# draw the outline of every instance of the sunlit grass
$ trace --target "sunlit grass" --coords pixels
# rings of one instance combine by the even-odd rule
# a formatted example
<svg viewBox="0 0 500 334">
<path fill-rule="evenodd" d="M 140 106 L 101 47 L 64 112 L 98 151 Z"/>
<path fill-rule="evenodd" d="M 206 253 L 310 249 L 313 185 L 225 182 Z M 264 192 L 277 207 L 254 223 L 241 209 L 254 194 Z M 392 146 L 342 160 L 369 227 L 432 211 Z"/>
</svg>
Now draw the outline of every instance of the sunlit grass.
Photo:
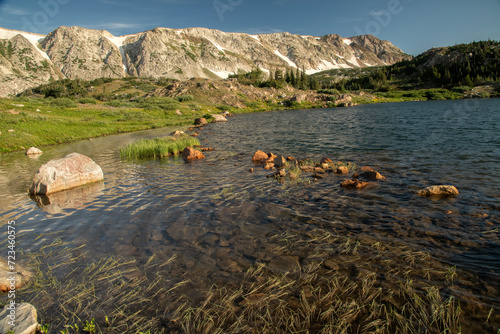
<svg viewBox="0 0 500 334">
<path fill-rule="evenodd" d="M 163 158 L 181 153 L 185 148 L 200 145 L 199 139 L 187 136 L 182 138 L 177 139 L 165 138 L 143 139 L 134 142 L 121 149 L 120 152 L 121 157 L 127 159 L 150 159 Z"/>
</svg>

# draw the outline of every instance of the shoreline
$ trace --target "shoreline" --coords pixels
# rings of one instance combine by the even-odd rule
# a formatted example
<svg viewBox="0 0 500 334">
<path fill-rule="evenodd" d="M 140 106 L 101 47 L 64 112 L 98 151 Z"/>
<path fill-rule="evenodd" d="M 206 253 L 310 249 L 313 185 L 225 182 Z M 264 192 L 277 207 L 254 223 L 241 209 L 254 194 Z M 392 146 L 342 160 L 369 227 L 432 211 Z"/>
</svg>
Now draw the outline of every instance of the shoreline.
<svg viewBox="0 0 500 334">
<path fill-rule="evenodd" d="M 97 132 L 96 135 L 85 135 L 75 138 L 68 138 L 62 135 L 49 138 L 38 138 L 41 144 L 32 143 L 28 146 L 22 139 L 12 140 L 11 147 L 7 148 L 0 148 L 0 157 L 4 154 L 24 151 L 31 147 L 41 148 L 70 143 L 113 135 L 115 135 L 177 126 L 187 128 L 192 125 L 195 119 L 203 116 L 203 113 L 197 113 L 186 117 L 182 117 L 171 119 L 167 121 L 159 117 L 125 125 L 128 129 L 123 129 L 118 126 L 111 126 L 108 131 L 101 132 Z M 32 127 L 36 127 L 36 132 L 47 133 L 51 131 L 51 125 L 46 122 L 48 115 L 39 116 L 41 119 L 29 119 L 37 116 L 28 115 L 22 119 L 18 123 L 30 121 Z M 246 109 L 232 110 L 231 114 L 241 114 L 287 110 L 329 109 L 326 107 L 322 107 L 314 106 L 302 106 L 294 108 L 270 109 Z M 432 100 L 405 100 L 397 101 L 386 98 L 386 100 L 378 98 L 370 101 L 366 100 L 356 99 L 354 106 L 369 104 L 390 103 L 417 102 L 434 101 Z M 105 106 L 96 110 L 81 105 L 76 111 L 81 113 L 81 109 L 86 110 L 86 113 L 82 113 L 80 123 L 86 122 L 86 119 L 92 117 L 91 113 L 98 112 L 103 114 L 109 111 L 110 108 Z M 23 106 L 25 105 L 13 103 L 18 101 L 8 98 L 1 98 L 0 102 L 6 102 L 13 106 Z M 16 115 L 24 113 L 26 116 L 27 112 L 11 109 L 0 112 Z M 10 130 L 6 133 L 0 132 L 0 140 L 9 135 Z M 101 124 L 97 120 L 94 124 L 89 124 L 90 126 L 97 127 Z M 121 112 L 126 116 L 130 110 L 122 109 Z M 154 113 L 150 110 L 144 110 L 143 113 Z M 27 132 L 27 136 L 36 136 Z M 68 111 L 63 109 L 57 111 L 64 112 Z M 351 108 L 349 107 L 335 107 L 338 108 Z M 214 114 L 222 111 L 215 111 Z M 16 131 L 12 133 L 16 136 Z M 131 111 L 137 112 L 136 109 Z M 465 98 L 461 100 L 469 100 Z M 35 109 L 39 112 L 39 108 Z M 118 110 L 111 110 L 114 112 Z"/>
</svg>

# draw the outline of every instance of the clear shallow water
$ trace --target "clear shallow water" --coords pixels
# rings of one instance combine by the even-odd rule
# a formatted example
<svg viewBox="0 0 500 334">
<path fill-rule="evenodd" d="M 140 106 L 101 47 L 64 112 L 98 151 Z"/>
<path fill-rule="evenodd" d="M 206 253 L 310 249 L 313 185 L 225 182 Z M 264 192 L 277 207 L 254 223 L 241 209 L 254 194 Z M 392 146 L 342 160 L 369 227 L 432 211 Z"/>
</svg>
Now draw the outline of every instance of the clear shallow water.
<svg viewBox="0 0 500 334">
<path fill-rule="evenodd" d="M 177 253 L 179 266 L 172 275 L 189 276 L 197 281 L 200 290 L 220 281 L 236 279 L 238 270 L 243 271 L 258 262 L 272 263 L 272 248 L 280 245 L 274 237 L 286 233 L 306 237 L 313 228 L 367 243 L 379 242 L 406 246 L 415 251 L 428 251 L 438 266 L 456 266 L 458 275 L 466 281 L 451 288 L 447 292 L 483 307 L 500 311 L 500 105 L 500 100 L 448 101 L 369 105 L 351 108 L 260 113 L 233 116 L 228 123 L 212 124 L 201 131 L 199 138 L 203 146 L 215 147 L 216 151 L 206 153 L 207 159 L 187 164 L 178 158 L 136 163 L 119 160 L 119 147 L 137 138 L 167 135 L 173 129 L 163 129 L 113 136 L 46 148 L 42 157 L 32 160 L 19 153 L 0 156 L 1 214 L 3 224 L 13 218 L 24 231 L 17 236 L 21 248 L 34 252 L 54 238 L 84 246 L 92 258 L 114 255 L 146 261 L 153 254 L 166 259 Z M 277 154 L 318 160 L 322 157 L 374 167 L 386 177 L 385 181 L 363 191 L 346 191 L 338 186 L 345 177 L 333 175 L 316 183 L 284 185 L 264 177 L 270 173 L 258 168 L 250 174 L 252 154 L 258 149 Z M 101 166 L 105 175 L 105 183 L 61 193 L 39 204 L 25 195 L 31 179 L 41 164 L 72 152 L 78 152 L 89 156 Z M 458 199 L 432 200 L 415 196 L 417 190 L 433 184 L 453 184 L 461 191 Z M 296 249 L 302 267 L 312 255 L 305 247 Z M 238 264 L 229 271 L 225 258 Z M 359 261 L 370 261 L 368 253 Z"/>
</svg>

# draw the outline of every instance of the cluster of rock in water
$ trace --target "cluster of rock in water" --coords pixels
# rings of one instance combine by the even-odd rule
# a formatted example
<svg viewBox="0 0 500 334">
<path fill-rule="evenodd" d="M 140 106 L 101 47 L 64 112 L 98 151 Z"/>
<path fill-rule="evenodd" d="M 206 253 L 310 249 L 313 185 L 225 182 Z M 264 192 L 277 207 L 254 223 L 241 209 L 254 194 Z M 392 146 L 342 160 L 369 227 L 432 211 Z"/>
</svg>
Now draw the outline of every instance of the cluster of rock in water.
<svg viewBox="0 0 500 334">
<path fill-rule="evenodd" d="M 270 174 L 266 177 L 278 179 L 282 181 L 286 179 L 295 180 L 299 176 L 293 170 L 310 173 L 314 181 L 325 178 L 330 173 L 334 173 L 340 175 L 347 175 L 354 169 L 355 165 L 350 163 L 334 162 L 330 159 L 325 157 L 321 158 L 320 163 L 315 163 L 308 160 L 298 160 L 292 157 L 278 156 L 272 153 L 266 153 L 259 150 L 252 156 L 252 161 L 255 165 L 260 166 L 267 170 L 275 170 L 274 174 Z M 353 173 L 350 179 L 346 179 L 340 183 L 340 186 L 346 189 L 363 189 L 372 185 L 376 182 L 386 180 L 384 176 L 371 167 L 363 166 L 357 171 Z M 424 197 L 454 197 L 459 195 L 458 191 L 454 186 L 448 185 L 437 185 L 428 187 L 417 192 L 417 195 Z M 287 168 L 292 169 L 292 171 L 287 171 Z M 250 172 L 255 171 L 251 167 Z"/>
</svg>

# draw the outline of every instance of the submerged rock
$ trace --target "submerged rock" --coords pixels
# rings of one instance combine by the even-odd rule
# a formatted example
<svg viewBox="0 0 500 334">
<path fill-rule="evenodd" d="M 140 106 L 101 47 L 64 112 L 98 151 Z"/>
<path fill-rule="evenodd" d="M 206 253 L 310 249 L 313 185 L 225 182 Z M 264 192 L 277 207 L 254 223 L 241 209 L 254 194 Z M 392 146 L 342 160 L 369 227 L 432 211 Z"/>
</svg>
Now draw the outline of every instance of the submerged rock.
<svg viewBox="0 0 500 334">
<path fill-rule="evenodd" d="M 192 147 L 189 147 L 185 148 L 182 154 L 183 159 L 189 161 L 193 160 L 204 159 L 205 157 L 202 153 L 202 152 L 197 150 Z"/>
<path fill-rule="evenodd" d="M 35 147 L 31 147 L 26 151 L 26 155 L 29 156 L 34 156 L 43 154 L 43 152 L 39 149 Z"/>
<path fill-rule="evenodd" d="M 103 180 L 103 170 L 93 160 L 88 157 L 78 153 L 72 153 L 63 158 L 52 160 L 41 166 L 34 178 L 29 189 L 29 194 L 48 194 L 68 189 Z"/>
<path fill-rule="evenodd" d="M 185 132 L 183 131 L 175 131 L 170 134 L 172 136 L 180 136 L 185 134 Z"/>
<path fill-rule="evenodd" d="M 223 115 L 217 114 L 212 114 L 213 119 L 214 117 L 215 122 L 228 122 L 228 121 Z"/>
<path fill-rule="evenodd" d="M 359 172 L 359 177 L 361 177 L 368 180 L 383 180 L 386 178 L 383 176 L 378 172 L 374 170 L 367 170 L 360 173 Z"/>
<path fill-rule="evenodd" d="M 11 274 L 12 270 L 9 268 L 8 263 L 4 260 L 0 258 L 0 291 L 5 292 L 17 289 L 25 285 L 31 279 L 32 273 L 28 270 L 22 267 L 16 263 L 15 270 L 15 274 Z M 11 280 L 9 279 L 15 276 L 15 280 Z M 14 283 L 13 285 L 10 283 Z"/>
<path fill-rule="evenodd" d="M 424 197 L 455 197 L 459 195 L 457 188 L 451 185 L 434 185 L 436 186 L 431 186 L 417 192 L 418 195 Z"/>
<path fill-rule="evenodd" d="M 38 328 L 37 316 L 37 312 L 34 306 L 28 303 L 22 303 L 20 304 L 16 304 L 14 313 L 15 315 L 15 327 L 13 327 L 8 323 L 12 323 L 11 314 L 12 316 L 12 306 L 8 303 L 4 308 L 0 313 L 0 333 L 9 333 L 10 330 L 17 334 L 35 334 Z"/>
<path fill-rule="evenodd" d="M 362 189 L 366 187 L 371 183 L 367 182 L 363 182 L 358 180 L 353 180 L 350 179 L 346 180 L 341 183 L 341 187 L 348 189 Z"/>
</svg>

